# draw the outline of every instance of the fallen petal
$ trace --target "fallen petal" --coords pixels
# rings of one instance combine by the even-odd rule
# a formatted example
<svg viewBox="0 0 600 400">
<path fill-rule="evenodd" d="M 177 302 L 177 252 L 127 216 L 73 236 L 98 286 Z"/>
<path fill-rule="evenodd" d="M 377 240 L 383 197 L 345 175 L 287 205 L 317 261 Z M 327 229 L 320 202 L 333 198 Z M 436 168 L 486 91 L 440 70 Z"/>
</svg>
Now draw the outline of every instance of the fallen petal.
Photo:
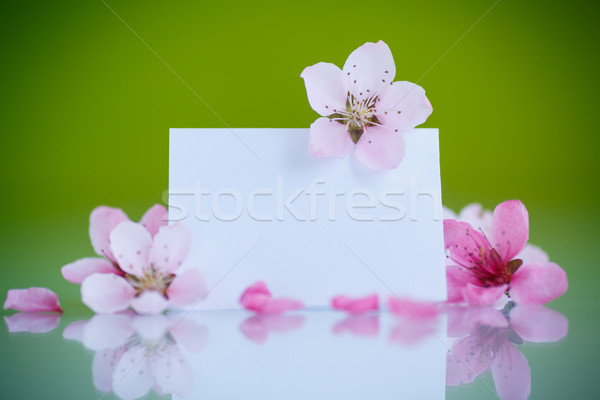
<svg viewBox="0 0 600 400">
<path fill-rule="evenodd" d="M 355 298 L 343 295 L 333 298 L 331 304 L 333 308 L 339 310 L 348 312 L 354 314 L 360 314 L 371 311 L 379 309 L 379 300 L 377 294 L 373 294 L 365 297 L 359 298 Z"/>
<path fill-rule="evenodd" d="M 40 312 L 49 311 L 62 313 L 63 312 L 60 306 L 57 295 L 47 288 L 34 287 L 26 289 L 12 289 L 8 291 L 6 300 L 3 307 L 5 309 L 11 308 L 18 311 L 29 312 Z"/>
<path fill-rule="evenodd" d="M 414 301 L 407 299 L 403 299 L 396 297 L 391 297 L 388 304 L 391 312 L 406 319 L 420 320 L 425 319 L 430 319 L 438 315 L 439 309 L 435 303 L 429 302 Z"/>
</svg>

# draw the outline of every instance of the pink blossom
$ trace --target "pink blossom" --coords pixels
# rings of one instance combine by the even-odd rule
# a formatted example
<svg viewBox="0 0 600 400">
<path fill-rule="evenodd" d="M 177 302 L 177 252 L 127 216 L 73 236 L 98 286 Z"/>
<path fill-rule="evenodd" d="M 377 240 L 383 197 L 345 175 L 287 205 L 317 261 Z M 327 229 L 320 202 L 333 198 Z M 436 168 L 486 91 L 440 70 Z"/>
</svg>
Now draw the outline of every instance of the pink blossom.
<svg viewBox="0 0 600 400">
<path fill-rule="evenodd" d="M 518 304 L 544 304 L 564 294 L 567 289 L 567 278 L 564 270 L 554 263 L 544 261 L 544 252 L 529 251 L 530 260 L 518 258 L 526 247 L 529 231 L 528 211 L 520 201 L 513 200 L 501 203 L 494 210 L 488 232 L 475 228 L 469 223 L 448 219 L 444 220 L 444 233 L 447 256 L 452 262 L 447 267 L 448 301 L 452 303 L 464 301 L 472 305 L 487 305 L 495 303 L 506 293 Z"/>
<path fill-rule="evenodd" d="M 360 314 L 365 313 L 371 311 L 375 311 L 379 309 L 379 300 L 377 294 L 373 294 L 365 297 L 359 298 L 355 298 L 343 295 L 333 298 L 331 304 L 332 308 L 343 311 L 346 311 L 352 314 Z"/>
<path fill-rule="evenodd" d="M 402 133 L 424 123 L 433 110 L 421 86 L 405 81 L 393 82 L 396 71 L 394 60 L 389 47 L 382 41 L 375 43 L 366 43 L 351 53 L 342 69 L 330 63 L 321 62 L 304 69 L 301 76 L 304 80 L 310 105 L 321 116 L 310 126 L 309 150 L 315 157 L 332 157 L 346 155 L 356 143 L 355 155 L 366 166 L 375 170 L 388 170 L 396 168 L 400 163 L 404 155 L 404 141 Z"/>
<path fill-rule="evenodd" d="M 512 302 L 502 312 L 490 307 L 448 307 L 448 336 L 459 337 L 454 343 L 447 356 L 447 370 L 446 385 L 456 386 L 462 383 L 469 383 L 487 371 L 491 370 L 498 397 L 503 400 L 527 399 L 531 391 L 531 372 L 526 357 L 514 346 L 522 344 L 526 341 L 540 343 L 559 341 L 567 335 L 568 321 L 562 314 L 538 305 L 516 306 Z"/>
<path fill-rule="evenodd" d="M 47 288 L 33 287 L 26 289 L 12 289 L 8 291 L 6 300 L 3 307 L 5 309 L 11 308 L 18 311 L 29 312 L 63 312 L 60 306 L 57 294 Z"/>
<path fill-rule="evenodd" d="M 112 313 L 124 310 L 130 307 L 140 314 L 153 314 L 160 313 L 168 307 L 183 307 L 191 305 L 200 300 L 206 293 L 204 282 L 198 269 L 190 269 L 180 272 L 179 267 L 183 264 L 190 247 L 191 235 L 186 226 L 181 223 L 161 227 L 153 239 L 150 233 L 143 225 L 124 220 L 111 230 L 108 240 L 108 249 L 114 259 L 113 264 L 122 274 L 98 271 L 84 278 L 81 287 L 82 301 L 96 313 Z"/>
<path fill-rule="evenodd" d="M 240 298 L 240 302 L 245 309 L 261 314 L 279 314 L 291 310 L 303 308 L 303 305 L 300 301 L 286 298 L 273 298 L 268 288 L 264 282 L 258 281 L 244 291 Z"/>
<path fill-rule="evenodd" d="M 62 267 L 61 271 L 64 278 L 71 283 L 81 284 L 85 278 L 95 273 L 111 273 L 124 276 L 124 272 L 120 267 L 111 249 L 110 245 L 109 236 L 113 229 L 123 221 L 129 221 L 128 217 L 121 209 L 104 206 L 99 206 L 93 210 L 90 216 L 90 220 L 89 233 L 93 247 L 97 255 L 105 257 L 101 258 L 94 257 L 81 259 Z M 148 209 L 140 221 L 140 224 L 145 227 L 153 238 L 160 228 L 167 225 L 167 211 L 163 206 L 157 204 Z"/>
</svg>

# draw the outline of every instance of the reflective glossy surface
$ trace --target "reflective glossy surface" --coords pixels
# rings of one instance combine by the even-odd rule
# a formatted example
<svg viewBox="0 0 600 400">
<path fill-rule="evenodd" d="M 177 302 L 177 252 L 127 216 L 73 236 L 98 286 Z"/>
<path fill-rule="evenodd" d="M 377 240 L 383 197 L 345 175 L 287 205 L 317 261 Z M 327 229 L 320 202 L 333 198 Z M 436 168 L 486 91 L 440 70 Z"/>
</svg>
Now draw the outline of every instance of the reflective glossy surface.
<svg viewBox="0 0 600 400">
<path fill-rule="evenodd" d="M 356 316 L 325 310 L 312 310 L 276 316 L 259 316 L 240 311 L 174 313 L 149 317 L 127 313 L 79 318 L 71 315 L 33 314 L 13 314 L 4 317 L 6 327 L 2 333 L 4 392 L 9 398 L 37 398 L 52 392 L 52 398 L 205 398 L 226 399 L 249 398 L 273 399 L 334 398 L 488 399 L 551 398 L 594 398 L 589 379 L 594 372 L 587 369 L 598 353 L 592 328 L 597 322 L 599 304 L 573 305 L 564 314 L 548 307 L 507 306 L 503 309 L 450 307 L 431 319 L 402 319 L 385 312 Z"/>
</svg>

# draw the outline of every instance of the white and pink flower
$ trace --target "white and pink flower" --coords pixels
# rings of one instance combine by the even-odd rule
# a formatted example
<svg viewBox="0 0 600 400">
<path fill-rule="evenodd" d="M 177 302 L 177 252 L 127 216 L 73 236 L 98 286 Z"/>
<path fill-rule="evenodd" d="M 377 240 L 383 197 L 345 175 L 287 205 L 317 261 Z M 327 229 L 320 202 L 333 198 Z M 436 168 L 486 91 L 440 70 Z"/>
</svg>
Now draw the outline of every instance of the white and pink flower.
<svg viewBox="0 0 600 400">
<path fill-rule="evenodd" d="M 528 213 L 524 205 L 519 200 L 505 201 L 497 206 L 492 215 L 488 233 L 481 228 L 477 229 L 469 223 L 450 219 L 444 219 L 444 233 L 447 256 L 451 261 L 447 267 L 448 301 L 452 303 L 464 301 L 471 305 L 487 305 L 494 304 L 506 293 L 518 304 L 544 304 L 564 294 L 568 287 L 566 274 L 560 266 L 547 260 L 544 252 L 531 250 L 525 251 L 529 233 Z M 525 259 L 517 258 L 522 254 Z"/>
<path fill-rule="evenodd" d="M 62 272 L 65 278 L 74 283 L 81 283 L 82 301 L 96 313 L 114 313 L 132 307 L 137 313 L 150 314 L 160 313 L 169 307 L 186 307 L 194 304 L 206 294 L 205 284 L 197 268 L 179 272 L 191 245 L 191 235 L 186 226 L 181 223 L 167 226 L 157 223 L 156 218 L 150 218 L 148 223 L 135 223 L 130 221 L 115 209 L 99 208 L 92 213 L 90 234 L 97 253 L 106 255 L 106 259 L 94 258 L 85 258 L 63 267 Z M 102 213 L 104 218 L 98 218 L 98 213 Z"/>
<path fill-rule="evenodd" d="M 389 47 L 382 41 L 375 43 L 368 42 L 351 53 L 342 69 L 333 64 L 321 62 L 304 69 L 301 75 L 305 82 L 309 102 L 312 108 L 321 115 L 310 127 L 309 150 L 315 157 L 332 157 L 346 155 L 356 143 L 354 152 L 357 158 L 368 167 L 375 170 L 388 170 L 396 168 L 400 163 L 404 155 L 404 141 L 402 133 L 424 123 L 432 112 L 432 107 L 422 88 L 416 84 L 405 81 L 393 82 L 396 71 L 394 60 Z"/>
</svg>

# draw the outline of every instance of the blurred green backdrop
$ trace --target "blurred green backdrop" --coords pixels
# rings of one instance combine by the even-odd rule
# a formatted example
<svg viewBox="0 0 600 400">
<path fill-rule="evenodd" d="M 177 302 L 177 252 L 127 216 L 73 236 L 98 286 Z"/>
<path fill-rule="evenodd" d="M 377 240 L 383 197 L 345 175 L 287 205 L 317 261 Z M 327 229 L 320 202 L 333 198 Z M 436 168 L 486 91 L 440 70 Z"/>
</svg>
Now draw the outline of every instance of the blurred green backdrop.
<svg viewBox="0 0 600 400">
<path fill-rule="evenodd" d="M 505 199 L 522 198 L 531 213 L 531 240 L 548 251 L 569 273 L 572 294 L 596 297 L 597 263 L 592 251 L 598 239 L 598 136 L 596 132 L 599 81 L 597 72 L 598 14 L 590 2 L 501 1 L 489 11 L 494 1 L 450 2 L 446 1 L 246 2 L 80 0 L 76 1 L 21 1 L 2 1 L 0 44 L 2 55 L 2 139 L 0 166 L 3 181 L 1 243 L 3 259 L 1 293 L 12 287 L 47 286 L 58 292 L 62 300 L 80 308 L 78 288 L 63 281 L 58 269 L 64 264 L 93 253 L 87 234 L 89 212 L 100 203 L 121 207 L 134 219 L 153 203 L 160 202 L 168 183 L 168 128 L 173 127 L 224 127 L 222 120 L 231 127 L 307 127 L 317 116 L 309 107 L 300 73 L 304 67 L 323 60 L 342 65 L 350 52 L 367 41 L 386 40 L 397 61 L 397 79 L 418 82 L 425 88 L 435 111 L 424 126 L 440 128 L 444 204 L 455 209 L 476 200 L 491 208 Z M 194 95 L 188 84 L 209 106 Z"/>
</svg>

